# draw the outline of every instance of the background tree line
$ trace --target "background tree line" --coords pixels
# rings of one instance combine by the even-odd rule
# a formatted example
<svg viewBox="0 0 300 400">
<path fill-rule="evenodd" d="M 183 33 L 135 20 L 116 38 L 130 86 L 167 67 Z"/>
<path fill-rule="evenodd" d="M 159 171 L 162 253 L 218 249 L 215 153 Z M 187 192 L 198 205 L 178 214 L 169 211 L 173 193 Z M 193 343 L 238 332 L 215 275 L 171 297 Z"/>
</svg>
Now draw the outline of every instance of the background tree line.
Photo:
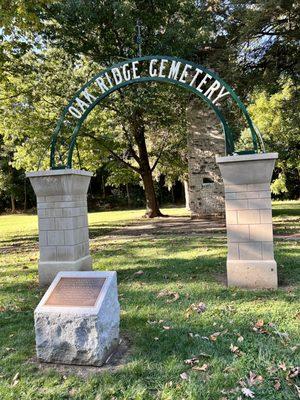
<svg viewBox="0 0 300 400">
<path fill-rule="evenodd" d="M 26 207 L 26 198 L 32 201 L 31 189 L 24 182 L 24 170 L 49 167 L 49 150 L 50 138 L 63 107 L 76 90 L 101 68 L 124 59 L 135 57 L 137 53 L 135 41 L 137 19 L 142 23 L 142 54 L 167 54 L 191 60 L 212 68 L 234 88 L 248 107 L 254 121 L 263 133 L 267 151 L 279 151 L 279 158 L 272 187 L 274 195 L 287 198 L 299 198 L 299 72 L 300 6 L 298 2 L 286 0 L 251 1 L 241 0 L 171 1 L 157 0 L 138 1 L 84 0 L 49 1 L 41 0 L 14 0 L 1 2 L 0 92 L 0 196 L 2 209 L 9 204 L 14 208 L 16 198 L 18 206 Z M 109 187 L 144 188 L 148 217 L 160 215 L 157 189 L 185 179 L 187 170 L 186 140 L 188 127 L 186 111 L 192 97 L 181 89 L 159 84 L 145 84 L 120 91 L 111 96 L 94 112 L 90 114 L 83 128 L 73 166 L 99 171 L 98 179 L 104 170 Z M 224 110 L 228 118 L 235 120 L 236 136 L 243 143 L 247 143 L 247 133 L 239 116 L 229 108 Z"/>
</svg>

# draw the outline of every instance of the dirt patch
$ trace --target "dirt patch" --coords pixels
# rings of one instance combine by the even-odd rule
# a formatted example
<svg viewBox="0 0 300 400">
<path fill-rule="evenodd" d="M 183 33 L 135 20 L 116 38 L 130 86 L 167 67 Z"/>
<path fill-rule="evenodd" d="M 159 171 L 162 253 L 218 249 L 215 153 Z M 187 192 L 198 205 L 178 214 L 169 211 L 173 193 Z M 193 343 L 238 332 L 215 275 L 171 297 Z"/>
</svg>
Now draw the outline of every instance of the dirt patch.
<svg viewBox="0 0 300 400">
<path fill-rule="evenodd" d="M 226 232 L 224 219 L 207 220 L 209 219 L 190 219 L 190 217 L 170 217 L 166 218 L 156 218 L 150 221 L 144 222 L 141 221 L 133 223 L 129 223 L 128 225 L 112 229 L 108 234 L 104 235 L 100 234 L 103 239 L 107 238 L 111 240 L 137 238 L 162 236 L 167 235 L 218 235 L 227 233 Z M 91 225 L 90 230 L 95 241 L 99 236 L 96 228 Z"/>
<path fill-rule="evenodd" d="M 33 364 L 37 366 L 38 370 L 42 372 L 55 371 L 61 375 L 65 376 L 74 375 L 82 378 L 86 378 L 92 375 L 99 374 L 106 372 L 113 373 L 123 368 L 128 362 L 129 356 L 131 353 L 130 345 L 130 341 L 128 337 L 123 335 L 120 339 L 118 347 L 108 358 L 104 365 L 100 367 L 96 366 L 70 365 L 66 364 L 46 363 L 41 362 L 35 357 L 31 358 L 27 363 Z"/>
</svg>

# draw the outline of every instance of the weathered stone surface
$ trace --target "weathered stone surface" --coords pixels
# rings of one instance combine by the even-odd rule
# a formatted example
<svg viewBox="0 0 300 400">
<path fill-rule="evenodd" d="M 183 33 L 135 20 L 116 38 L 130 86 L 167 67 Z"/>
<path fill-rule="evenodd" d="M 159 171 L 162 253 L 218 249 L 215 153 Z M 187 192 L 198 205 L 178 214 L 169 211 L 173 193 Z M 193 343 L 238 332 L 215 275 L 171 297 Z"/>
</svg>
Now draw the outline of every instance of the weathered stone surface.
<svg viewBox="0 0 300 400">
<path fill-rule="evenodd" d="M 116 272 L 112 271 L 100 272 L 87 272 L 60 272 L 51 285 L 34 312 L 35 323 L 36 345 L 37 357 L 44 362 L 85 365 L 102 365 L 114 349 L 118 344 L 119 338 L 120 309 L 118 299 Z M 94 307 L 85 307 L 57 305 L 53 306 L 46 304 L 49 297 L 59 282 L 63 277 L 96 278 L 106 278 Z"/>
<path fill-rule="evenodd" d="M 188 158 L 189 180 L 189 207 L 192 218 L 198 218 L 219 215 L 224 216 L 224 188 L 220 172 L 215 160 L 215 154 L 223 155 L 225 151 L 224 136 L 219 122 L 214 112 L 198 101 L 193 103 L 188 113 L 189 128 L 188 143 Z"/>
</svg>

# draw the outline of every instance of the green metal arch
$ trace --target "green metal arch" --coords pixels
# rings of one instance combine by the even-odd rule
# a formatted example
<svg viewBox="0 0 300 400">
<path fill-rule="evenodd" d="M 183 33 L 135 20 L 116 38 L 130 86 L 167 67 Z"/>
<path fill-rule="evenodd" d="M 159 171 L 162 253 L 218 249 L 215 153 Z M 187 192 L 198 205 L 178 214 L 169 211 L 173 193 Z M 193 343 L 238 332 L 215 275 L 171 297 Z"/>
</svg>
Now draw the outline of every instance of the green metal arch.
<svg viewBox="0 0 300 400">
<path fill-rule="evenodd" d="M 73 104 L 78 96 L 87 88 L 99 78 L 110 72 L 113 68 L 117 68 L 121 67 L 125 64 L 137 61 L 146 61 L 154 59 L 159 60 L 165 59 L 166 60 L 179 62 L 190 65 L 194 68 L 198 68 L 207 73 L 222 84 L 230 94 L 231 97 L 242 112 L 246 120 L 252 136 L 253 150 L 245 152 L 258 153 L 258 145 L 262 140 L 245 107 L 232 88 L 224 81 L 213 72 L 199 64 L 196 64 L 183 59 L 167 56 L 146 56 L 127 60 L 115 64 L 96 75 L 77 91 L 64 110 L 58 122 L 55 130 L 52 136 L 51 142 L 50 165 L 51 169 L 72 168 L 72 162 L 73 152 L 75 147 L 78 134 L 83 123 L 91 111 L 105 98 L 115 91 L 123 87 L 143 82 L 148 82 L 153 81 L 170 83 L 184 88 L 192 92 L 205 101 L 209 107 L 213 109 L 221 123 L 225 138 L 226 154 L 233 154 L 235 150 L 233 136 L 232 132 L 221 111 L 214 103 L 195 88 L 186 83 L 181 82 L 177 80 L 165 77 L 153 76 L 140 77 L 126 81 L 114 86 L 110 89 L 96 98 L 96 100 L 87 108 L 78 121 L 73 131 L 68 151 L 67 166 L 56 166 L 55 159 L 56 149 L 58 136 L 63 126 L 65 118 L 69 109 Z"/>
</svg>

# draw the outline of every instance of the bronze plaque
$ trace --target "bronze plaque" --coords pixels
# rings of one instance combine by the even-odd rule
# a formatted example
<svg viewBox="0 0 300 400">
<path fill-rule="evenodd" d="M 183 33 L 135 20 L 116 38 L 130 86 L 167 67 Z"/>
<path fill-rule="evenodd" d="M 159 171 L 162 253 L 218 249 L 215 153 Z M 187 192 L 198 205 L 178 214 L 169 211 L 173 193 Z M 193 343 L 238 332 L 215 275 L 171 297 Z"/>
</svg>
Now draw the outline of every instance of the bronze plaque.
<svg viewBox="0 0 300 400">
<path fill-rule="evenodd" d="M 46 306 L 77 307 L 90 307 L 95 306 L 97 300 L 101 291 L 103 285 L 105 281 L 105 278 L 74 277 L 62 277 L 50 295 L 45 304 Z"/>
</svg>

